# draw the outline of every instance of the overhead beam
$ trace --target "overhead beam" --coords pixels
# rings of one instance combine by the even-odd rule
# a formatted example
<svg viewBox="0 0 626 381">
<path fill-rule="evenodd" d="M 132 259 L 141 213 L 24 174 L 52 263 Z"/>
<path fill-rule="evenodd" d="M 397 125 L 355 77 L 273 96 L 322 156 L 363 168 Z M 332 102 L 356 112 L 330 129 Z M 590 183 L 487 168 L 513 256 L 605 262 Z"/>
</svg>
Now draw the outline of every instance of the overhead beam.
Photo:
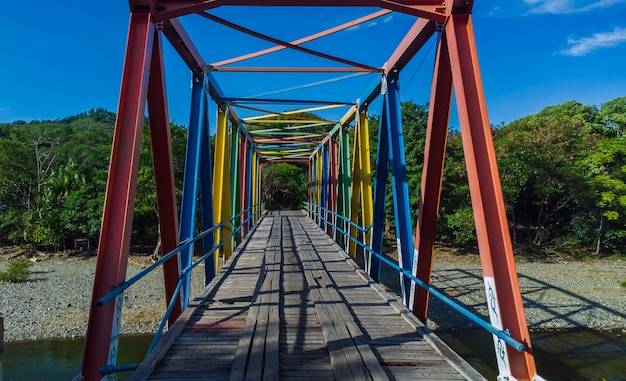
<svg viewBox="0 0 626 381">
<path fill-rule="evenodd" d="M 210 71 L 219 72 L 263 72 L 294 73 L 339 73 L 343 72 L 360 73 L 382 72 L 382 69 L 373 69 L 375 70 L 359 67 L 354 67 L 350 68 L 346 67 L 342 68 L 338 67 L 337 68 L 329 67 L 210 67 Z"/>
<path fill-rule="evenodd" d="M 333 56 L 286 42 L 266 35 L 241 26 L 206 12 L 198 12 L 198 14 L 203 17 L 233 29 L 249 35 L 275 44 L 284 46 L 292 49 L 298 51 L 329 60 L 364 69 L 374 72 L 379 71 L 379 69 L 368 65 L 366 65 L 349 60 Z"/>
<path fill-rule="evenodd" d="M 400 72 L 433 35 L 436 31 L 436 22 L 425 19 L 417 19 L 404 38 L 387 61 L 385 75 L 389 75 Z M 359 111 L 363 111 L 380 95 L 382 79 L 375 79 L 365 93 L 360 102 Z M 356 108 L 351 108 L 341 119 L 342 125 L 347 125 L 353 121 L 357 112 Z"/>
<path fill-rule="evenodd" d="M 330 35 L 380 17 L 389 14 L 392 10 L 382 10 L 357 19 L 306 37 L 305 37 L 289 42 L 294 45 L 299 45 Z M 249 59 L 258 57 L 282 50 L 286 49 L 288 47 L 279 45 L 274 47 L 262 50 L 252 53 L 217 62 L 209 66 L 216 67 L 243 61 Z"/>
<path fill-rule="evenodd" d="M 223 6 L 303 6 L 366 7 L 394 8 L 399 12 L 405 13 L 422 17 L 434 16 L 442 6 L 442 0 L 400 0 L 393 2 L 392 1 L 370 0 L 302 0 L 295 2 L 292 0 L 269 0 L 265 1 L 253 0 L 214 0 L 200 1 L 170 0 L 168 1 L 160 1 L 154 10 L 154 15 L 157 21 L 160 21 L 209 10 Z M 140 3 L 140 1 L 133 1 L 133 3 Z"/>
</svg>

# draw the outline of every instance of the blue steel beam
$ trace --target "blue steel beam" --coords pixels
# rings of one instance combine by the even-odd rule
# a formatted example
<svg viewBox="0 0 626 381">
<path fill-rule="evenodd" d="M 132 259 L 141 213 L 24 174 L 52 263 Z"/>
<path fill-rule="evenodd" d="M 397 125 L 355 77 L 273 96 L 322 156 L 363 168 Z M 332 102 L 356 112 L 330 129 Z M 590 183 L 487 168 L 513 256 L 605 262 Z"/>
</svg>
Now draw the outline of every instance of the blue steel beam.
<svg viewBox="0 0 626 381">
<path fill-rule="evenodd" d="M 179 238 L 181 242 L 191 238 L 195 235 L 196 203 L 198 192 L 198 182 L 200 170 L 200 163 L 202 140 L 202 131 L 199 125 L 199 121 L 203 88 L 203 84 L 201 81 L 193 80 L 192 97 L 185 164 L 181 205 L 180 227 Z M 190 297 L 189 292 L 191 273 L 180 274 L 184 278 L 182 287 L 183 309 L 187 308 L 188 302 Z M 193 257 L 193 246 L 191 245 L 185 250 L 181 251 L 181 259 L 182 267 L 185 268 L 191 265 Z"/>
<path fill-rule="evenodd" d="M 397 76 L 388 82 L 388 105 L 389 139 L 391 148 L 389 154 L 392 170 L 392 184 L 394 203 L 394 212 L 396 224 L 396 237 L 398 244 L 398 257 L 400 266 L 408 271 L 412 271 L 414 255 L 414 243 L 412 237 L 413 232 L 410 211 L 406 165 L 400 107 L 398 80 Z M 403 275 L 401 282 L 405 306 L 412 306 L 412 292 L 414 286 L 407 277 Z"/>
<path fill-rule="evenodd" d="M 203 93 L 203 100 L 202 122 L 201 126 L 202 134 L 201 138 L 200 173 L 202 230 L 205 231 L 213 228 L 214 223 L 213 219 L 212 176 L 213 167 L 210 140 L 210 128 L 208 114 L 208 102 L 206 93 Z M 205 285 L 208 285 L 210 281 L 214 278 L 217 272 L 214 258 L 211 256 L 205 260 Z M 214 246 L 214 234 L 207 234 L 203 239 L 203 251 L 205 255 L 213 250 Z"/>
</svg>

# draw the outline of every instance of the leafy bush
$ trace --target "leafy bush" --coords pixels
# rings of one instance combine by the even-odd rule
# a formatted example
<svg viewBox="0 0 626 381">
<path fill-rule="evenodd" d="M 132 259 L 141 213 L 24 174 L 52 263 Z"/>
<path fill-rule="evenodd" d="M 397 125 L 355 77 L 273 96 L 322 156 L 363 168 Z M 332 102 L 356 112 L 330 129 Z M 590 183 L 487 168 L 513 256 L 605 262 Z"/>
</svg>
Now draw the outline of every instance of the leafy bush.
<svg viewBox="0 0 626 381">
<path fill-rule="evenodd" d="M 9 261 L 7 267 L 6 271 L 0 271 L 0 282 L 17 282 L 26 281 L 30 273 L 29 268 L 31 264 L 27 259 L 20 258 L 22 259 L 16 259 Z"/>
</svg>

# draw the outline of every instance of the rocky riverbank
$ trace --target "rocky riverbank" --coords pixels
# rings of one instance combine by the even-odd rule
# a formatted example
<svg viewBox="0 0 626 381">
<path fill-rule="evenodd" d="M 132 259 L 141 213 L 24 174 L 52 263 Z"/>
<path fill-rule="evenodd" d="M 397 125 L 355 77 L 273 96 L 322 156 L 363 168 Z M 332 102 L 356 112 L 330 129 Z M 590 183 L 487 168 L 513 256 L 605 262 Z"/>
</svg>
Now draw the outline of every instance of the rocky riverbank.
<svg viewBox="0 0 626 381">
<path fill-rule="evenodd" d="M 591 261 L 584 262 L 550 263 L 519 263 L 518 268 L 529 327 L 533 330 L 548 330 L 578 328 L 587 328 L 599 330 L 626 330 L 626 288 L 619 286 L 626 278 L 626 261 Z M 83 336 L 86 330 L 95 266 L 95 257 L 81 258 L 49 259 L 33 263 L 29 280 L 25 282 L 0 284 L 0 313 L 5 319 L 5 341 L 14 341 Z M 453 298 L 457 298 L 463 306 L 486 317 L 487 313 L 480 266 L 475 257 L 459 258 L 435 261 L 433 285 Z M 147 333 L 156 331 L 165 307 L 161 271 L 155 271 L 125 292 L 122 333 Z M 460 329 L 473 326 L 440 302 L 433 300 L 430 306 L 430 328 Z M 145 262 L 133 257 L 127 274 L 132 275 L 141 269 Z M 203 280 L 199 275 L 193 279 L 194 296 L 202 289 Z M 4 267 L 4 262 L 0 262 L 0 269 Z"/>
</svg>

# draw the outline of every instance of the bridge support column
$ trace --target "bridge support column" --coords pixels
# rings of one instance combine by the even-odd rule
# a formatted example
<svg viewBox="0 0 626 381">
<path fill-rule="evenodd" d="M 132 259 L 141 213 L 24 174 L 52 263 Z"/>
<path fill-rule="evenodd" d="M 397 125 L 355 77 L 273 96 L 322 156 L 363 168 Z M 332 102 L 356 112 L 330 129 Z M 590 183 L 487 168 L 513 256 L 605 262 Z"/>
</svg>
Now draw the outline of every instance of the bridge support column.
<svg viewBox="0 0 626 381">
<path fill-rule="evenodd" d="M 415 238 L 415 247 L 417 251 L 417 268 L 416 277 L 425 283 L 430 284 L 432 272 L 432 264 L 439 206 L 448 128 L 452 89 L 452 77 L 447 42 L 440 33 L 432 85 L 425 144 L 424 161 L 421 183 L 421 194 Z M 428 307 L 429 292 L 421 287 L 416 287 L 415 298 L 412 311 L 422 322 L 426 323 Z"/>
<path fill-rule="evenodd" d="M 202 138 L 203 132 L 200 127 L 200 119 L 202 103 L 203 84 L 202 79 L 193 78 L 191 106 L 184 174 L 181 207 L 181 218 L 179 238 L 183 241 L 194 237 L 196 225 L 196 211 L 198 191 L 198 182 L 200 174 L 200 161 L 202 145 Z M 192 265 L 194 250 L 194 245 L 192 244 L 180 252 L 181 265 L 184 269 Z M 183 277 L 182 295 L 183 301 L 183 308 L 187 308 L 190 290 L 191 273 L 187 272 Z"/>
<path fill-rule="evenodd" d="M 366 111 L 358 114 L 356 130 L 353 159 L 352 191 L 351 196 L 350 218 L 353 223 L 359 224 L 359 210 L 362 224 L 365 228 L 371 227 L 373 216 L 372 185 L 371 180 L 370 148 L 369 143 L 369 130 L 368 115 Z M 352 258 L 356 258 L 356 249 L 357 245 L 353 242 L 349 242 L 349 253 Z M 369 231 L 363 234 L 363 242 L 367 244 L 371 244 L 371 234 Z M 358 231 L 354 226 L 350 226 L 350 236 L 358 239 Z M 369 259 L 366 263 L 366 271 L 369 272 L 370 264 Z M 366 254 L 366 259 L 370 256 Z"/>
<path fill-rule="evenodd" d="M 392 184 L 394 203 L 394 211 L 396 227 L 396 238 L 398 242 L 398 255 L 399 265 L 406 270 L 413 271 L 414 248 L 412 223 L 410 213 L 410 205 L 408 191 L 408 184 L 402 127 L 398 79 L 396 72 L 394 77 L 388 80 L 388 128 L 390 146 L 389 157 L 392 170 Z M 403 292 L 403 298 L 406 306 L 412 306 L 413 291 L 415 286 L 408 278 L 401 276 L 400 281 Z"/>
<path fill-rule="evenodd" d="M 208 113 L 208 103 L 206 91 L 203 95 L 202 119 L 201 128 L 203 132 L 201 139 L 202 143 L 201 150 L 200 180 L 201 196 L 201 210 L 202 230 L 205 231 L 214 227 L 213 214 L 212 183 L 213 171 L 210 138 L 210 133 Z M 214 252 L 213 257 L 208 257 L 205 261 L 205 285 L 208 285 L 213 278 L 217 275 L 217 262 L 215 259 L 217 256 Z M 214 234 L 208 234 L 203 239 L 203 255 L 214 249 Z"/>
<path fill-rule="evenodd" d="M 448 42 L 454 87 L 456 98 L 476 229 L 491 323 L 498 328 L 508 329 L 514 339 L 525 344 L 527 349 L 522 353 L 509 349 L 494 336 L 494 341 L 500 376 L 511 375 L 519 380 L 532 380 L 537 374 L 529 335 L 524 313 L 504 204 L 482 84 L 479 71 L 471 18 L 470 14 L 452 14 L 445 27 L 445 34 Z"/>
<path fill-rule="evenodd" d="M 381 120 L 378 133 L 378 143 L 376 163 L 376 180 L 374 190 L 374 218 L 372 230 L 372 248 L 375 253 L 382 253 L 383 243 L 386 198 L 388 178 L 389 160 L 389 142 L 387 102 L 386 97 L 383 101 Z M 374 280 L 378 282 L 380 277 L 380 259 L 373 257 L 370 271 L 370 275 Z"/>
<path fill-rule="evenodd" d="M 161 239 L 161 252 L 165 254 L 177 248 L 179 244 L 178 233 L 178 217 L 171 138 L 163 64 L 161 34 L 157 33 L 155 37 L 149 81 L 147 99 L 151 138 L 153 166 L 154 170 L 160 241 Z M 163 264 L 166 299 L 167 306 L 174 297 L 179 298 L 168 319 L 168 324 L 172 325 L 182 312 L 184 302 L 181 295 L 175 295 L 180 273 L 180 255 L 171 258 Z"/>
<path fill-rule="evenodd" d="M 140 151 L 142 133 L 155 29 L 151 16 L 147 13 L 131 13 L 118 110 L 115 128 L 99 244 L 94 284 L 81 372 L 81 376 L 87 381 L 96 381 L 102 378 L 99 368 L 104 365 L 115 365 L 116 361 L 123 294 L 117 296 L 115 303 L 109 303 L 101 307 L 96 307 L 96 302 L 109 293 L 110 289 L 124 281 L 127 269 Z"/>
</svg>

